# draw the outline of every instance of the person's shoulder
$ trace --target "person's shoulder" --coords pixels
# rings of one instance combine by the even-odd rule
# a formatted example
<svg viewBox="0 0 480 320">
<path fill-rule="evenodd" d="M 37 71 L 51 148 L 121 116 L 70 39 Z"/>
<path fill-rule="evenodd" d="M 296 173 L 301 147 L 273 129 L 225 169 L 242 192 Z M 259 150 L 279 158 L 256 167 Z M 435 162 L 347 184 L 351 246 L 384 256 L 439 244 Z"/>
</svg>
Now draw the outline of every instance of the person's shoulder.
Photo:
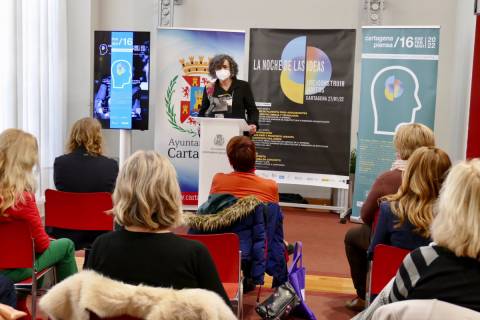
<svg viewBox="0 0 480 320">
<path fill-rule="evenodd" d="M 112 231 L 104 233 L 98 236 L 95 241 L 97 241 L 98 239 L 99 242 L 111 239 L 116 239 L 121 238 L 123 237 L 121 229 L 117 231 Z"/>
<path fill-rule="evenodd" d="M 239 87 L 243 88 L 248 87 L 249 87 L 249 83 L 248 82 L 244 80 L 236 79 L 236 86 Z"/>
<path fill-rule="evenodd" d="M 398 170 L 399 169 L 395 169 L 393 170 L 389 170 L 382 173 L 377 177 L 377 180 L 391 180 L 389 179 L 400 177 L 401 179 L 402 171 Z"/>
<path fill-rule="evenodd" d="M 390 202 L 388 201 L 381 201 L 379 207 L 381 212 L 383 212 L 388 213 L 386 212 L 391 212 Z"/>
<path fill-rule="evenodd" d="M 54 163 L 55 164 L 60 164 L 65 162 L 69 160 L 72 156 L 72 154 L 70 153 L 66 154 L 64 154 L 59 156 L 55 158 Z"/>
<path fill-rule="evenodd" d="M 427 246 L 423 246 L 412 250 L 409 254 L 410 260 L 409 258 L 410 263 L 414 265 L 418 269 L 424 269 L 429 266 L 439 258 L 445 254 L 444 250 L 436 245 L 429 245 Z"/>
<path fill-rule="evenodd" d="M 396 223 L 398 219 L 398 218 L 394 213 L 392 210 L 391 205 L 392 204 L 388 201 L 382 201 L 379 206 L 380 211 L 380 215 L 382 215 L 387 223 L 392 225 Z"/>
<path fill-rule="evenodd" d="M 267 178 L 265 178 L 255 174 L 255 176 L 256 180 L 272 187 L 277 187 L 277 182 L 275 180 Z"/>
<path fill-rule="evenodd" d="M 118 167 L 118 163 L 116 160 L 103 155 L 100 155 L 96 156 L 91 156 L 97 163 L 101 163 L 104 167 L 105 166 L 113 168 L 117 168 Z"/>
<path fill-rule="evenodd" d="M 212 179 L 212 182 L 215 182 L 222 181 L 228 178 L 228 174 L 220 172 L 219 172 L 215 174 Z"/>
<path fill-rule="evenodd" d="M 116 231 L 112 231 L 104 233 L 96 237 L 94 241 L 93 246 L 103 246 L 108 243 L 113 242 L 113 243 L 117 243 L 123 239 L 124 237 L 123 231 L 120 230 Z"/>
<path fill-rule="evenodd" d="M 219 172 L 217 173 L 215 173 L 214 178 L 220 178 L 227 177 L 228 175 L 227 173 Z"/>
<path fill-rule="evenodd" d="M 109 164 L 114 165 L 118 166 L 118 164 L 117 160 L 101 155 L 100 157 L 107 163 L 111 163 Z"/>
</svg>

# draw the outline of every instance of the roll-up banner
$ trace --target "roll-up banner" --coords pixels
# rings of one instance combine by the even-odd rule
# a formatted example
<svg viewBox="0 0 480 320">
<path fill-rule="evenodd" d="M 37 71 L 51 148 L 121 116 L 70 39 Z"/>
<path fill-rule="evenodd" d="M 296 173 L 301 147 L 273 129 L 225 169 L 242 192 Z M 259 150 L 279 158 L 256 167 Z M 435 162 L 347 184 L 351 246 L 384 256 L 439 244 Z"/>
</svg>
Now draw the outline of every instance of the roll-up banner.
<svg viewBox="0 0 480 320">
<path fill-rule="evenodd" d="M 198 124 L 194 117 L 198 115 L 205 84 L 211 80 L 208 71 L 209 59 L 215 55 L 224 53 L 232 56 L 239 66 L 239 79 L 244 73 L 245 68 L 244 59 L 245 33 L 241 31 L 162 28 L 158 30 L 156 47 L 157 51 L 157 103 L 155 133 L 155 149 L 168 157 L 176 168 L 180 185 L 184 205 L 197 205 L 198 189 L 198 153 L 199 149 Z"/>
<path fill-rule="evenodd" d="M 354 194 L 352 208 L 352 220 L 359 220 L 361 208 L 376 177 L 384 171 L 390 170 L 396 155 L 392 142 L 395 131 L 401 124 L 416 123 L 422 123 L 433 129 L 434 125 L 436 97 L 439 44 L 439 27 L 380 27 L 364 27 L 362 35 L 363 40 L 360 109 Z"/>
<path fill-rule="evenodd" d="M 253 138 L 257 148 L 257 173 L 280 183 L 319 186 L 348 189 L 351 114 L 355 48 L 355 30 L 254 29 L 250 30 L 249 79 L 260 114 L 260 129 Z"/>
</svg>

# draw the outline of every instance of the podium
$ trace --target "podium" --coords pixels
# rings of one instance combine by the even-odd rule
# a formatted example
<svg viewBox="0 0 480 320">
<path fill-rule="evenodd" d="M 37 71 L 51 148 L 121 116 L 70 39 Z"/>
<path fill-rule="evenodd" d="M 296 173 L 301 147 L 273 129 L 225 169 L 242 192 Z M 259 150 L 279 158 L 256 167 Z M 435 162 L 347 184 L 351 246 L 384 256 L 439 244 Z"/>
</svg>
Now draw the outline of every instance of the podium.
<svg viewBox="0 0 480 320">
<path fill-rule="evenodd" d="M 242 135 L 244 131 L 248 131 L 249 127 L 244 119 L 220 118 L 201 118 L 199 117 L 195 119 L 200 122 L 200 137 L 199 160 L 199 178 L 198 205 L 203 204 L 208 198 L 212 180 L 214 175 L 219 172 L 227 173 L 232 171 L 226 152 L 226 147 L 230 139 L 235 136 Z"/>
</svg>

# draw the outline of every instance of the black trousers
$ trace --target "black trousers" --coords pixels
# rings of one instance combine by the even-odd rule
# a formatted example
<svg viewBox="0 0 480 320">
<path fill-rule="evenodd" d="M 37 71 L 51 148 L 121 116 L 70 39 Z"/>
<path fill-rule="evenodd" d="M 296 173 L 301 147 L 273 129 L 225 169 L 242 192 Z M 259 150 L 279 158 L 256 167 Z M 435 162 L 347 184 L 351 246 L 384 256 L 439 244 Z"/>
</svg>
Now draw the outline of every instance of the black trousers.
<svg viewBox="0 0 480 320">
<path fill-rule="evenodd" d="M 14 284 L 10 279 L 5 276 L 1 274 L 0 275 L 0 303 L 8 305 L 14 308 L 18 307 L 16 306 L 17 302 L 15 289 Z"/>
<path fill-rule="evenodd" d="M 358 296 L 362 299 L 365 299 L 366 291 L 366 285 L 368 268 L 367 251 L 370 244 L 371 230 L 370 225 L 362 224 L 349 229 L 347 232 L 344 239 L 346 255 L 350 266 L 351 276 L 355 288 Z"/>
</svg>

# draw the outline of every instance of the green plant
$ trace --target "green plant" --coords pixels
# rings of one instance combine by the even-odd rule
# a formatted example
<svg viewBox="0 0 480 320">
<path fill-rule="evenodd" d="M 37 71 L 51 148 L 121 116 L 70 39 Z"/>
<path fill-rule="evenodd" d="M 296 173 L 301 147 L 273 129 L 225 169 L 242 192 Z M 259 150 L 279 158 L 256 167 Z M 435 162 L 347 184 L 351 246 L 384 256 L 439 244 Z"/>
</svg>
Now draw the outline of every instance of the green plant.
<svg viewBox="0 0 480 320">
<path fill-rule="evenodd" d="M 356 164 L 356 150 L 355 148 L 351 150 L 350 155 L 350 171 L 349 169 L 350 174 L 355 174 Z"/>
</svg>

